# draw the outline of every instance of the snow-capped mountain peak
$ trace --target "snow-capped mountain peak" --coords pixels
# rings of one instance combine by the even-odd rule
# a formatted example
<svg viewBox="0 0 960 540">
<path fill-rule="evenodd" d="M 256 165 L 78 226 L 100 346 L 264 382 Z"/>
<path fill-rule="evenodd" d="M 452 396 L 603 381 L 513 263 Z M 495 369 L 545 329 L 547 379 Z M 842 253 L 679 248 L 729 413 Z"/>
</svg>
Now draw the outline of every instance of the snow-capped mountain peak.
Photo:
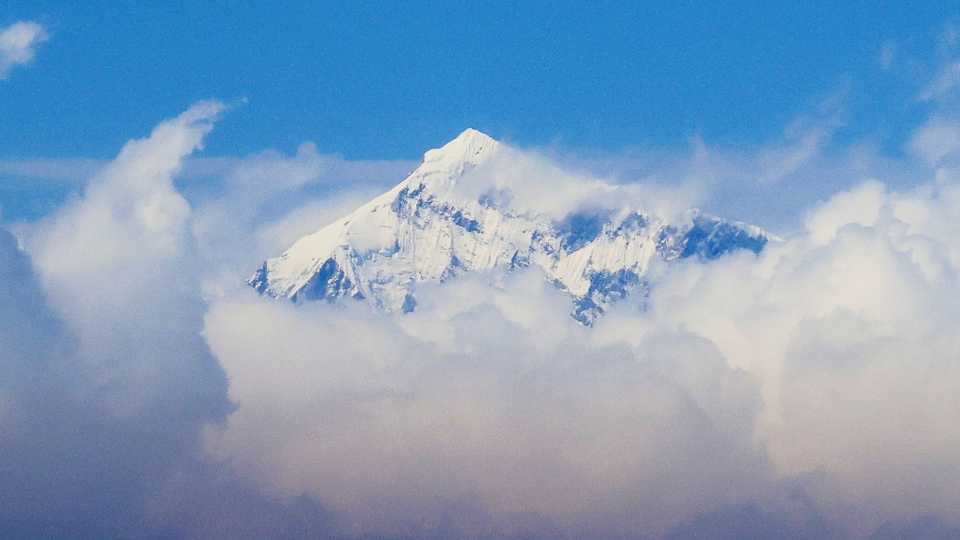
<svg viewBox="0 0 960 540">
<path fill-rule="evenodd" d="M 421 163 L 404 182 L 411 190 L 428 189 L 437 196 L 453 197 L 458 181 L 472 170 L 493 158 L 499 148 L 499 142 L 477 130 L 469 128 L 440 148 L 428 150 L 424 155 Z"/>
<path fill-rule="evenodd" d="M 468 128 L 441 148 L 428 150 L 424 155 L 423 162 L 420 169 L 434 171 L 445 170 L 450 171 L 466 166 L 475 166 L 480 164 L 492 155 L 496 150 L 499 144 L 496 140 L 473 128 Z"/>
<path fill-rule="evenodd" d="M 414 310 L 417 283 L 444 281 L 463 272 L 515 269 L 532 266 L 543 272 L 546 278 L 571 295 L 576 319 L 591 324 L 609 305 L 633 291 L 646 289 L 646 273 L 655 257 L 669 261 L 687 257 L 714 258 L 734 249 L 761 250 L 769 237 L 759 228 L 724 221 L 691 209 L 680 223 L 668 223 L 660 217 L 624 208 L 579 210 L 558 218 L 544 213 L 514 211 L 507 202 L 511 195 L 495 197 L 481 191 L 477 197 L 457 184 L 476 181 L 474 170 L 495 174 L 502 169 L 482 170 L 508 147 L 479 131 L 470 128 L 442 147 L 425 152 L 423 162 L 400 184 L 318 231 L 300 239 L 280 256 L 266 261 L 248 282 L 261 294 L 300 302 L 319 299 L 331 301 L 345 296 L 365 300 L 389 312 Z"/>
</svg>

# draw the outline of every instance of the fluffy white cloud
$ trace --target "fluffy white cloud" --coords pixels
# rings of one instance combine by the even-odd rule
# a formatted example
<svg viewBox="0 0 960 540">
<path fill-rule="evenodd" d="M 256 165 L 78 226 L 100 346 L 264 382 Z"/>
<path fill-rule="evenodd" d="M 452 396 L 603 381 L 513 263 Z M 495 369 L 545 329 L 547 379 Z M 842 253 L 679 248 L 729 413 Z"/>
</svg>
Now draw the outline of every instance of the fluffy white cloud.
<svg viewBox="0 0 960 540">
<path fill-rule="evenodd" d="M 820 474 L 810 488 L 826 513 L 857 535 L 873 530 L 880 522 L 928 513 L 960 521 L 960 499 L 953 488 L 960 480 L 955 467 L 960 441 L 949 420 L 960 413 L 960 337 L 951 329 L 960 314 L 960 261 L 957 257 L 957 203 L 960 190 L 956 185 L 929 185 L 907 193 L 887 192 L 882 184 L 871 183 L 837 195 L 810 213 L 807 230 L 780 244 L 771 244 L 759 258 L 732 257 L 711 265 L 691 265 L 665 277 L 652 294 L 650 313 L 629 326 L 612 318 L 604 331 L 620 337 L 645 335 L 646 331 L 681 328 L 712 342 L 730 363 L 756 376 L 765 402 L 758 427 L 773 462 L 781 474 Z"/>
<path fill-rule="evenodd" d="M 0 486 L 0 518 L 6 534 L 15 537 L 150 537 L 159 529 L 144 529 L 145 511 L 174 472 L 201 459 L 197 439 L 203 424 L 223 418 L 229 408 L 224 375 L 199 334 L 204 311 L 189 233 L 190 208 L 171 183 L 185 156 L 197 149 L 223 106 L 207 101 L 157 126 L 147 138 L 131 141 L 78 198 L 47 219 L 23 229 L 29 260 L 5 231 L 0 231 L 0 276 L 5 284 L 0 313 L 0 361 L 5 381 L 0 390 L 3 465 Z M 172 519 L 163 528 L 178 527 Z"/>
<path fill-rule="evenodd" d="M 125 382 L 111 387 L 119 413 L 134 411 L 150 403 L 164 387 L 156 382 L 175 376 L 168 362 L 194 362 L 185 344 L 196 345 L 194 322 L 200 317 L 203 308 L 199 298 L 199 275 L 189 228 L 191 210 L 185 199 L 173 187 L 173 177 L 179 170 L 185 157 L 199 147 L 224 107 L 216 101 L 197 104 L 175 118 L 159 124 L 147 138 L 131 141 L 88 187 L 85 194 L 33 228 L 25 241 L 53 305 L 75 330 L 82 353 L 90 358 L 91 367 L 105 383 L 117 379 Z"/>
<path fill-rule="evenodd" d="M 21 21 L 0 29 L 0 80 L 7 78 L 14 67 L 27 64 L 34 58 L 36 46 L 47 40 L 48 35 L 43 26 L 35 22 L 27 21 Z"/>
<path fill-rule="evenodd" d="M 755 383 L 747 373 L 729 368 L 710 343 L 678 332 L 652 336 L 635 346 L 596 343 L 589 333 L 566 315 L 566 299 L 536 275 L 511 275 L 492 293 L 486 280 L 466 280 L 428 291 L 416 314 L 398 321 L 371 313 L 360 307 L 296 306 L 267 302 L 250 295 L 218 302 L 207 316 L 206 336 L 231 378 L 230 396 L 239 406 L 224 429 L 210 432 L 212 451 L 283 495 L 310 493 L 336 511 L 352 532 L 512 536 L 531 526 L 538 536 L 551 531 L 565 537 L 661 533 L 674 524 L 721 505 L 763 495 L 765 459 L 751 437 L 759 403 Z"/>
</svg>

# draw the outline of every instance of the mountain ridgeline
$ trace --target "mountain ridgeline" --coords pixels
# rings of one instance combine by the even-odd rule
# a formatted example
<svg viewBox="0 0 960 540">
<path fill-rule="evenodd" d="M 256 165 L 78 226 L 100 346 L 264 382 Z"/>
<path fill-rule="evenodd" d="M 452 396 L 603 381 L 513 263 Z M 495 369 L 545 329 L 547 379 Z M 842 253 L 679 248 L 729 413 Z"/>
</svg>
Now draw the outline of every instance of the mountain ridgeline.
<svg viewBox="0 0 960 540">
<path fill-rule="evenodd" d="M 366 301 L 387 312 L 409 312 L 416 308 L 416 284 L 427 282 L 442 282 L 465 273 L 533 267 L 572 298 L 571 316 L 590 326 L 615 302 L 631 294 L 646 294 L 649 285 L 646 276 L 654 260 L 672 261 L 693 257 L 708 261 L 737 249 L 760 253 L 770 236 L 757 227 L 712 217 L 692 208 L 673 224 L 647 212 L 626 209 L 595 208 L 573 211 L 559 218 L 528 209 L 521 211 L 511 204 L 512 194 L 509 189 L 492 189 L 475 196 L 465 195 L 461 185 L 467 183 L 506 147 L 481 132 L 469 129 L 441 148 L 428 151 L 419 167 L 394 188 L 363 205 L 350 214 L 295 242 L 285 253 L 264 262 L 248 283 L 263 295 L 300 302 L 346 298 Z"/>
</svg>

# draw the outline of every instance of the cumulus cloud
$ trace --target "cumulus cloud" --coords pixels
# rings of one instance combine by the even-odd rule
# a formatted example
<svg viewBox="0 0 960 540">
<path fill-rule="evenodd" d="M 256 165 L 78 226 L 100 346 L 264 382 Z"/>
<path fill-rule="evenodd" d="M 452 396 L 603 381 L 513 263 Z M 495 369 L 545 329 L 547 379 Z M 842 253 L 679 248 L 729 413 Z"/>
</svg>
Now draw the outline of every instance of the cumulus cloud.
<svg viewBox="0 0 960 540">
<path fill-rule="evenodd" d="M 162 387 L 154 382 L 171 377 L 170 362 L 194 360 L 180 348 L 197 339 L 190 321 L 200 316 L 202 307 L 195 297 L 197 277 L 188 226 L 192 211 L 186 201 L 174 188 L 172 178 L 180 168 L 184 157 L 198 148 L 224 106 L 216 102 L 199 103 L 177 117 L 159 124 L 147 138 L 131 141 L 89 186 L 84 195 L 35 227 L 35 233 L 25 239 L 53 304 L 76 328 L 81 348 L 88 351 L 95 368 L 106 381 L 116 377 L 125 378 L 125 384 L 114 387 L 118 407 L 135 411 L 147 404 Z M 162 288 L 146 285 L 150 283 L 163 284 Z M 142 312 L 143 306 L 151 306 L 148 313 Z"/>
<path fill-rule="evenodd" d="M 44 27 L 33 21 L 21 21 L 0 29 L 0 80 L 6 79 L 15 67 L 28 64 L 34 59 L 36 46 L 48 39 L 48 35 Z"/>
<path fill-rule="evenodd" d="M 0 356 L 4 369 L 3 414 L 4 436 L 0 446 L 3 458 L 0 519 L 7 533 L 17 537 L 144 537 L 156 534 L 143 529 L 145 508 L 173 471 L 200 458 L 197 436 L 202 425 L 223 417 L 228 410 L 223 373 L 198 333 L 203 310 L 185 227 L 191 211 L 171 183 L 185 156 L 197 148 L 223 106 L 207 101 L 156 127 L 149 137 L 129 142 L 80 197 L 46 220 L 22 231 L 30 260 L 5 231 L 0 236 L 0 264 L 8 293 L 4 300 Z"/>
<path fill-rule="evenodd" d="M 809 487 L 825 512 L 849 529 L 845 532 L 859 536 L 883 523 L 931 513 L 957 523 L 955 460 L 960 442 L 948 419 L 960 412 L 957 335 L 948 329 L 957 318 L 957 195 L 957 185 L 925 186 L 908 193 L 890 192 L 876 182 L 839 194 L 810 213 L 806 230 L 785 242 L 771 245 L 758 259 L 735 256 L 710 266 L 692 265 L 666 276 L 653 293 L 650 313 L 628 329 L 614 320 L 606 330 L 619 336 L 644 335 L 643 329 L 680 328 L 711 341 L 731 364 L 759 377 L 765 406 L 758 425 L 772 461 L 782 474 L 816 473 L 820 477 Z"/>
<path fill-rule="evenodd" d="M 401 321 L 381 317 L 357 307 L 295 306 L 241 297 L 218 303 L 207 316 L 206 335 L 231 378 L 231 398 L 240 405 L 225 429 L 210 431 L 211 448 L 247 474 L 283 494 L 311 493 L 341 516 L 350 531 L 360 534 L 433 534 L 465 536 L 616 536 L 664 532 L 670 525 L 725 503 L 733 504 L 760 495 L 766 470 L 762 452 L 752 441 L 753 420 L 760 402 L 751 375 L 729 367 L 710 343 L 681 333 L 658 334 L 636 345 L 594 343 L 589 333 L 566 315 L 565 298 L 536 275 L 513 275 L 491 296 L 487 283 L 468 280 L 431 291 L 416 314 Z"/>
</svg>

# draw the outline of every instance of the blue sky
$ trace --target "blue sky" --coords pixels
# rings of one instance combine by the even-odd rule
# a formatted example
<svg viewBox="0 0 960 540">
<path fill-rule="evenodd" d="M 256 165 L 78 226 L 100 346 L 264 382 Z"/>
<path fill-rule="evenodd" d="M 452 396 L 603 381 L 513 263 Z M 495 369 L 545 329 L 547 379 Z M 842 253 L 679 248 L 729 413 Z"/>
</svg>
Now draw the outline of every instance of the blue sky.
<svg viewBox="0 0 960 540">
<path fill-rule="evenodd" d="M 438 146 L 469 126 L 521 147 L 538 148 L 636 180 L 651 177 L 669 184 L 683 181 L 674 158 L 703 146 L 722 157 L 708 172 L 694 170 L 714 185 L 708 209 L 783 231 L 797 224 L 797 210 L 880 171 L 893 186 L 916 182 L 908 144 L 913 132 L 933 115 L 958 106 L 955 97 L 926 99 L 921 95 L 955 61 L 957 14 L 936 2 L 878 7 L 870 3 L 739 3 L 713 7 L 694 2 L 512 3 L 425 2 L 390 5 L 369 2 L 284 4 L 270 9 L 246 3 L 14 2 L 0 14 L 0 26 L 27 19 L 43 26 L 48 39 L 35 47 L 35 59 L 12 70 L 0 86 L 0 221 L 35 220 L 55 209 L 128 140 L 201 99 L 215 98 L 233 105 L 197 157 L 238 158 L 271 149 L 290 155 L 304 142 L 312 142 L 319 153 L 361 163 L 378 159 L 396 163 L 380 180 L 395 183 L 424 150 Z M 769 172 L 764 160 L 781 161 L 788 155 L 803 163 L 773 175 L 791 180 L 777 186 L 777 206 L 764 203 L 774 182 L 753 185 Z M 851 153 L 868 147 L 870 163 L 851 177 Z M 224 173 L 205 167 L 208 179 Z M 191 191 L 209 189 L 194 182 Z"/>
<path fill-rule="evenodd" d="M 205 97 L 247 101 L 227 117 L 207 144 L 207 154 L 241 155 L 269 147 L 291 150 L 304 140 L 315 141 L 320 150 L 356 159 L 414 157 L 470 126 L 524 145 L 562 144 L 570 147 L 609 150 L 682 145 L 693 133 L 715 142 L 750 143 L 769 138 L 794 116 L 835 91 L 848 86 L 850 114 L 857 116 L 856 131 L 896 137 L 919 112 L 917 104 L 906 104 L 917 80 L 930 76 L 937 66 L 936 39 L 949 15 L 941 1 L 879 7 L 869 2 L 819 3 L 741 2 L 710 7 L 700 2 L 561 2 L 415 2 L 392 6 L 377 2 L 260 4 L 235 2 L 40 2 L 6 2 L 0 23 L 26 19 L 42 22 L 52 34 L 35 63 L 0 86 L 0 156 L 110 157 L 129 136 Z M 896 47 L 895 69 L 884 70 L 878 60 L 884 47 Z"/>
</svg>

